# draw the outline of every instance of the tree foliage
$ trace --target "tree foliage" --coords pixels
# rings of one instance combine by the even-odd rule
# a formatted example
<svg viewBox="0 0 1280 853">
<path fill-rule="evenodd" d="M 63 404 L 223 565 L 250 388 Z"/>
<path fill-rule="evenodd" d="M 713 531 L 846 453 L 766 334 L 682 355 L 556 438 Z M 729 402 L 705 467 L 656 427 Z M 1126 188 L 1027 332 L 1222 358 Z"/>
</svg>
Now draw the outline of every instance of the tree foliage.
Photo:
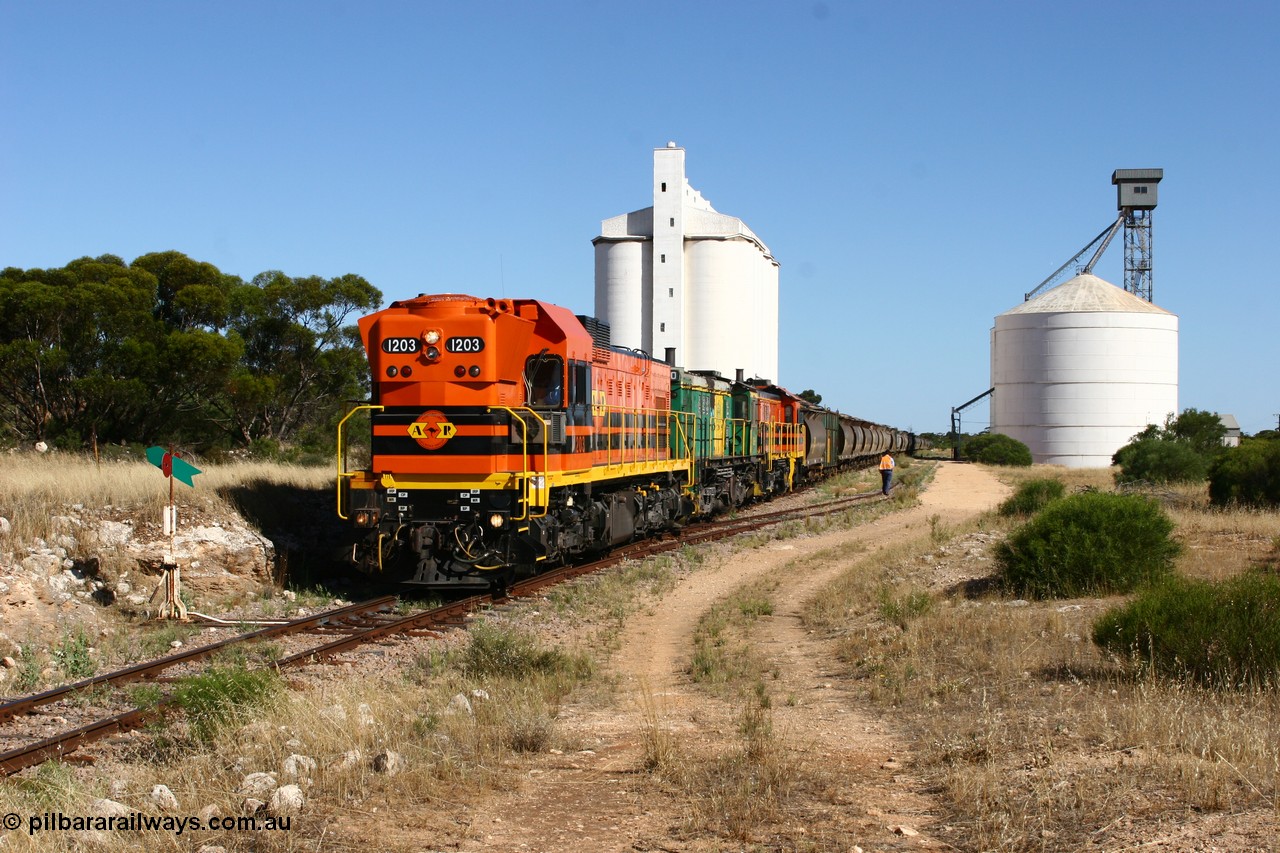
<svg viewBox="0 0 1280 853">
<path fill-rule="evenodd" d="M 1027 445 L 1009 436 L 998 433 L 985 433 L 973 437 L 962 444 L 962 453 L 965 458 L 975 462 L 996 465 L 1021 466 L 1030 466 L 1033 461 L 1031 453 Z"/>
<path fill-rule="evenodd" d="M 47 441 L 70 448 L 98 442 L 179 442 L 202 448 L 246 446 L 259 439 L 288 443 L 337 415 L 341 399 L 362 394 L 365 372 L 352 316 L 379 306 L 382 294 L 360 276 L 292 278 L 274 270 L 247 283 L 176 251 L 143 255 L 130 264 L 115 255 L 78 259 L 57 270 L 5 268 L 0 274 L 0 424 L 8 440 Z"/>
<path fill-rule="evenodd" d="M 1213 504 L 1221 506 L 1235 503 L 1263 507 L 1280 506 L 1280 440 L 1256 438 L 1243 440 L 1240 446 L 1228 449 L 1216 458 L 1208 473 L 1210 499 Z"/>
<path fill-rule="evenodd" d="M 1118 482 L 1145 481 L 1155 483 L 1204 481 L 1213 462 L 1225 450 L 1222 441 L 1227 432 L 1217 413 L 1189 408 L 1178 415 L 1168 415 L 1163 427 L 1151 424 L 1113 455 L 1113 463 L 1122 469 L 1115 475 Z"/>
<path fill-rule="evenodd" d="M 1209 469 L 1210 459 L 1186 443 L 1158 438 L 1147 438 L 1127 444 L 1115 453 L 1112 461 L 1122 469 L 1117 475 L 1117 481 L 1129 483 L 1140 481 L 1155 483 L 1184 482 L 1195 482 L 1204 480 Z"/>
</svg>

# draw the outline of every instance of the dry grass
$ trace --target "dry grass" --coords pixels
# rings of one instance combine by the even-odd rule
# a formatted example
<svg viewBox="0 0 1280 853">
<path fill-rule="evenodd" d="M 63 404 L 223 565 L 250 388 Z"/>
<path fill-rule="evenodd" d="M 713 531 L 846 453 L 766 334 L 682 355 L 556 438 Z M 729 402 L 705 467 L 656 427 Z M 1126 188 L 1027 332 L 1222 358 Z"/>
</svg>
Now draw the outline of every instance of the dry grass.
<svg viewBox="0 0 1280 853">
<path fill-rule="evenodd" d="M 524 672 L 482 676 L 466 673 L 465 654 L 423 661 L 420 667 L 364 679 L 328 682 L 321 689 L 287 692 L 253 713 L 252 723 L 222 727 L 207 742 L 191 739 L 183 723 L 172 723 L 154 732 L 134 760 L 123 766 L 115 780 L 84 782 L 61 764 L 45 764 L 32 779 L 5 783 L 10 810 L 23 814 L 50 811 L 87 815 L 95 798 L 108 797 L 145 813 L 160 814 L 147 795 L 157 783 L 169 786 L 180 804 L 177 814 L 192 815 L 211 805 L 223 816 L 244 815 L 244 793 L 237 793 L 246 774 L 257 772 L 275 773 L 280 784 L 298 783 L 308 799 L 304 814 L 293 817 L 290 832 L 190 832 L 178 837 L 166 832 L 116 833 L 96 838 L 92 849 L 110 853 L 128 850 L 192 850 L 205 843 L 224 845 L 228 851 L 286 851 L 312 848 L 328 827 L 338 827 L 340 837 L 374 839 L 379 851 L 421 850 L 421 837 L 401 825 L 421 827 L 422 819 L 387 821 L 381 818 L 392 805 L 458 802 L 476 797 L 476 792 L 509 785 L 520 755 L 564 745 L 555 725 L 561 699 L 591 674 L 574 655 L 554 652 Z M 5 850 L 81 850 L 86 839 L 69 832 L 36 835 L 9 833 Z M 292 778 L 285 765 L 295 754 L 314 759 L 315 766 Z"/>
<path fill-rule="evenodd" d="M 96 463 L 92 458 L 73 454 L 52 453 L 47 455 L 25 454 L 0 454 L 0 513 L 14 525 L 11 535 L 15 541 L 53 540 L 60 531 L 55 518 L 83 510 L 105 513 L 107 517 L 156 521 L 169 498 L 169 483 L 159 470 L 144 459 Z M 253 482 L 312 490 L 331 486 L 335 474 L 329 467 L 307 467 L 278 463 L 238 462 L 229 464 L 200 466 L 203 472 L 194 479 L 194 488 L 181 483 L 174 484 L 176 502 L 189 510 L 227 512 L 232 509 L 225 496 Z"/>
<path fill-rule="evenodd" d="M 926 606 L 920 599 L 921 554 L 938 551 L 936 534 L 857 563 L 808 607 L 806 622 L 831 634 L 868 702 L 892 708 L 915 744 L 917 769 L 942 791 L 952 810 L 942 821 L 954 828 L 948 840 L 965 849 L 1040 850 L 1116 845 L 1113 834 L 1122 824 L 1138 837 L 1150 837 L 1160 825 L 1190 814 L 1256 812 L 1264 823 L 1280 816 L 1280 696 L 1274 687 L 1219 694 L 1187 683 L 1151 678 L 1135 681 L 1089 642 L 1093 620 L 1123 598 L 1017 603 L 991 594 L 976 598 L 935 594 Z M 1183 495 L 1170 501 L 1179 539 L 1186 547 L 1177 570 L 1202 577 L 1224 577 L 1277 558 L 1280 513 L 1215 512 Z M 1111 488 L 1104 472 L 1071 472 L 1067 491 L 1082 487 Z M 1000 478 L 1015 482 L 1047 473 L 1044 465 L 1033 469 L 998 469 Z M 994 531 L 1010 523 L 989 515 L 975 524 Z"/>
<path fill-rule="evenodd" d="M 676 787 L 683 806 L 682 831 L 691 837 L 705 838 L 708 833 L 741 841 L 755 840 L 763 828 L 782 820 L 793 797 L 808 781 L 796 754 L 775 731 L 766 690 L 761 689 L 741 697 L 735 728 L 737 737 L 732 742 L 716 746 L 675 734 L 663 726 L 652 696 L 644 696 L 645 728 L 643 735 L 645 768 Z"/>
</svg>

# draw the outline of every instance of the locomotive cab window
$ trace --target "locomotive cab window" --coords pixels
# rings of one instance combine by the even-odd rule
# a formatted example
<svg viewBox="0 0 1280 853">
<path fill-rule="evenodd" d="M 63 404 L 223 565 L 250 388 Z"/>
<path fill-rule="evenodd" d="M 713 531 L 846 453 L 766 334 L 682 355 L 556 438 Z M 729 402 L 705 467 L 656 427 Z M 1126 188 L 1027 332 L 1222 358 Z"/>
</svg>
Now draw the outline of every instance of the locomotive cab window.
<svg viewBox="0 0 1280 853">
<path fill-rule="evenodd" d="M 587 362 L 571 362 L 570 371 L 570 404 L 577 406 L 584 406 L 590 402 L 591 368 Z"/>
<path fill-rule="evenodd" d="M 564 403 L 564 363 L 560 357 L 543 353 L 527 358 L 524 375 L 528 405 L 537 406 L 561 407 Z"/>
</svg>

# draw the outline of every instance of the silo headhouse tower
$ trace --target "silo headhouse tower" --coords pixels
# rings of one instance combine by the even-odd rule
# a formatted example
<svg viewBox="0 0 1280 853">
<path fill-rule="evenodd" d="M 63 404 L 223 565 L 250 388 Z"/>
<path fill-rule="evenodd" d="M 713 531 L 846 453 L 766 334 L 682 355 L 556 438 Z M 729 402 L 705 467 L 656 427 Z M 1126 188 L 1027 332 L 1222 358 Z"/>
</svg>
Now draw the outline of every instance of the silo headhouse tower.
<svg viewBox="0 0 1280 853">
<path fill-rule="evenodd" d="M 727 377 L 742 376 L 778 380 L 778 264 L 765 244 L 740 219 L 717 212 L 685 178 L 685 151 L 673 142 L 654 151 L 653 206 L 603 220 L 600 237 L 595 238 L 595 315 L 610 324 L 613 344 L 636 348 L 689 369 L 714 371 Z"/>
</svg>

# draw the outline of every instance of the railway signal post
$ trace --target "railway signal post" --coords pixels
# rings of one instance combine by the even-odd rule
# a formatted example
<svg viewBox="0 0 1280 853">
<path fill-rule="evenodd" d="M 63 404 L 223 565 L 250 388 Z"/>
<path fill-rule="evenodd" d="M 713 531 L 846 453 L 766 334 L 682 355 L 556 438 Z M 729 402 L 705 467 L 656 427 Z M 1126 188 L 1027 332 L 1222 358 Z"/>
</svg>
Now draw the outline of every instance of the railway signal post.
<svg viewBox="0 0 1280 853">
<path fill-rule="evenodd" d="M 162 579 L 150 597 L 154 601 L 163 589 L 164 597 L 157 618 L 187 620 L 187 609 L 180 596 L 180 571 L 174 551 L 174 542 L 177 520 L 173 481 L 177 478 L 193 488 L 193 477 L 202 472 L 198 468 L 174 455 L 171 447 L 167 450 L 157 445 L 145 450 L 148 461 L 160 469 L 169 481 L 169 499 L 163 513 L 163 531 L 169 538 L 169 552 L 162 560 Z"/>
</svg>

